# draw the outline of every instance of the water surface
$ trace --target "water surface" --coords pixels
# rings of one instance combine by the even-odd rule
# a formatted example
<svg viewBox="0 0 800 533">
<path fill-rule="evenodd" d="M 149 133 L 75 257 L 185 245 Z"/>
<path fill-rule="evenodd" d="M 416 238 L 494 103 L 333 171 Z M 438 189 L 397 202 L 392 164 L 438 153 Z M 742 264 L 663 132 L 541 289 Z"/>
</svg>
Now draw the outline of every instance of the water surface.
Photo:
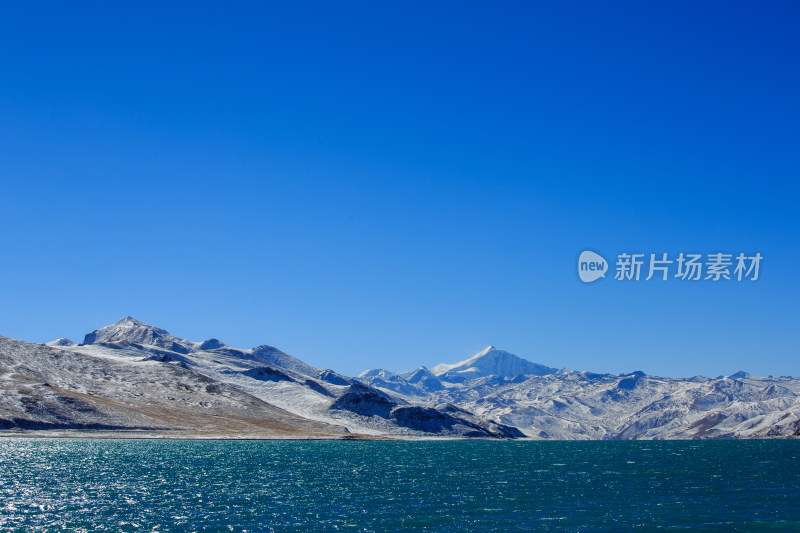
<svg viewBox="0 0 800 533">
<path fill-rule="evenodd" d="M 0 438 L 0 531 L 340 531 L 651 531 L 800 531 L 800 440 L 614 442 L 610 441 L 578 442 L 436 441 L 412 442 L 26 439 Z"/>
</svg>

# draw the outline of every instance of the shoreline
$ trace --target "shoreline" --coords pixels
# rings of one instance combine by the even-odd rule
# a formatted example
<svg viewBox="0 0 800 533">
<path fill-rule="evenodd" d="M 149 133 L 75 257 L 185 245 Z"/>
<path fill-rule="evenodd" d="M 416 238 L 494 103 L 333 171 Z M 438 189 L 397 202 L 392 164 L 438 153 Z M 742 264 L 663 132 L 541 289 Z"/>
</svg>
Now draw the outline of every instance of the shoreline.
<svg viewBox="0 0 800 533">
<path fill-rule="evenodd" d="M 36 431 L 25 430 L 20 432 L 6 431 L 0 431 L 0 438 L 52 438 L 75 439 L 108 439 L 165 440 L 300 440 L 403 440 L 389 437 L 359 434 L 341 435 L 295 435 L 244 434 L 228 433 L 216 434 L 190 431 L 185 433 L 175 432 L 102 431 L 88 430 L 46 430 Z"/>
<path fill-rule="evenodd" d="M 208 434 L 192 431 L 182 434 L 175 432 L 114 431 L 108 432 L 92 430 L 26 430 L 15 432 L 6 430 L 0 432 L 0 439 L 9 438 L 75 439 L 120 440 L 166 440 L 205 441 L 209 440 L 290 441 L 384 441 L 407 442 L 442 441 L 542 442 L 621 442 L 616 439 L 584 439 L 580 440 L 560 439 L 538 439 L 529 437 L 512 439 L 504 438 L 497 438 L 430 436 L 390 436 L 359 434 L 339 435 L 295 435 L 243 434 L 228 433 L 220 434 Z M 771 436 L 769 437 L 748 437 L 717 439 L 657 439 L 658 442 L 683 442 L 773 440 L 800 440 L 799 436 Z M 632 439 L 627 442 L 652 442 L 655 440 L 646 440 Z"/>
</svg>

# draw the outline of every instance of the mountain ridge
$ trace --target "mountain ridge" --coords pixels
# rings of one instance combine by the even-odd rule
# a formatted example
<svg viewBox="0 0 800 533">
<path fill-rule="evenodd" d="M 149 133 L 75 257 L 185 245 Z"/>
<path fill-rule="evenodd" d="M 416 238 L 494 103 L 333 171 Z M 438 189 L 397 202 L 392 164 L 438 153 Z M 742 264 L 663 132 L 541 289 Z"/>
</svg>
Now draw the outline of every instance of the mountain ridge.
<svg viewBox="0 0 800 533">
<path fill-rule="evenodd" d="M 358 435 L 380 438 L 454 437 L 560 439 L 674 439 L 787 437 L 800 435 L 800 379 L 788 377 L 760 377 L 741 371 L 726 377 L 663 378 L 636 371 L 620 375 L 550 368 L 491 346 L 462 361 L 398 373 L 379 369 L 362 372 L 356 379 L 315 367 L 266 343 L 250 349 L 237 349 L 213 338 L 197 343 L 129 317 L 87 334 L 80 346 L 62 338 L 44 345 L 0 338 L 0 430 L 25 432 L 32 427 L 106 428 L 110 431 L 198 431 L 198 427 L 215 428 L 210 434 L 269 435 L 311 434 L 331 438 Z M 227 427 L 214 418 L 227 409 L 234 413 Z M 266 426 L 246 422 L 263 416 Z M 161 413 L 175 413 L 165 419 Z"/>
<path fill-rule="evenodd" d="M 763 378 L 741 371 L 726 377 L 663 378 L 636 371 L 620 375 L 544 367 L 490 346 L 460 363 L 435 365 L 431 371 L 436 377 L 436 384 L 409 379 L 416 371 L 395 373 L 377 369 L 362 372 L 358 379 L 396 397 L 426 405 L 448 402 L 487 418 L 517 427 L 531 438 L 558 439 L 730 438 L 793 436 L 800 434 L 800 380 L 791 377 Z"/>
<path fill-rule="evenodd" d="M 33 430 L 139 432 L 150 434 L 181 434 L 278 438 L 297 436 L 320 438 L 411 438 L 432 436 L 462 438 L 522 438 L 520 430 L 463 411 L 429 406 L 417 406 L 329 370 L 318 369 L 274 347 L 262 344 L 251 349 L 235 349 L 214 338 L 199 343 L 178 337 L 165 330 L 127 316 L 121 320 L 87 334 L 80 346 L 62 339 L 43 345 L 8 339 L 0 344 L 0 429 L 13 432 Z M 217 418 L 228 419 L 224 425 Z"/>
</svg>

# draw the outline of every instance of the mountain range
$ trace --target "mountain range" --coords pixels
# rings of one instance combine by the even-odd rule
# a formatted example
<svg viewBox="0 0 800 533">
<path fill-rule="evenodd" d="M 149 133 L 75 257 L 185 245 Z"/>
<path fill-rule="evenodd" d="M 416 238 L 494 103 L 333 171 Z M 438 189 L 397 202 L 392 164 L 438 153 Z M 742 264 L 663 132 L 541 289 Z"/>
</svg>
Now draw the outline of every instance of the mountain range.
<svg viewBox="0 0 800 533">
<path fill-rule="evenodd" d="M 3 434 L 40 433 L 73 435 L 77 432 L 110 435 L 283 438 L 310 438 L 453 437 L 514 438 L 524 436 L 518 429 L 484 419 L 451 404 L 411 403 L 330 370 L 320 370 L 272 346 L 263 345 L 248 349 L 231 348 L 215 338 L 195 343 L 128 316 L 113 324 L 87 334 L 80 345 L 63 338 L 42 345 L 0 337 L 0 430 Z"/>
<path fill-rule="evenodd" d="M 730 376 L 678 378 L 650 376 L 638 371 L 622 375 L 581 372 L 542 366 L 491 346 L 461 363 L 438 365 L 429 370 L 424 367 L 406 373 L 394 373 L 381 369 L 366 371 L 358 377 L 363 382 L 398 399 L 421 404 L 451 403 L 482 417 L 520 429 L 527 437 L 546 439 L 677 439 L 797 436 L 800 432 L 800 379 L 787 376 L 762 378 L 741 371 Z"/>
<path fill-rule="evenodd" d="M 266 438 L 425 438 L 664 439 L 783 437 L 800 435 L 800 379 L 788 377 L 758 377 L 742 372 L 726 377 L 663 378 L 638 372 L 622 375 L 572 371 L 538 364 L 491 346 L 465 361 L 398 373 L 376 368 L 353 378 L 313 366 L 274 347 L 265 344 L 248 349 L 232 348 L 216 338 L 192 342 L 128 316 L 120 321 L 87 334 L 79 345 L 63 337 L 44 345 L 0 337 L 0 435 L 65 435 Z"/>
</svg>

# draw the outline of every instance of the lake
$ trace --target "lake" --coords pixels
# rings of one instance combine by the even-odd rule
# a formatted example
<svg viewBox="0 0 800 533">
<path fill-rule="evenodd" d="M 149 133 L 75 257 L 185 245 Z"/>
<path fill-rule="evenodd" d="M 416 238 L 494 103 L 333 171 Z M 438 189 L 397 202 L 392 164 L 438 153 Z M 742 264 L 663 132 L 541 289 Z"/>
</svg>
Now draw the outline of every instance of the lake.
<svg viewBox="0 0 800 533">
<path fill-rule="evenodd" d="M 0 443 L 0 531 L 316 531 L 650 531 L 800 531 L 800 440 L 696 441 L 415 441 L 290 441 L 55 439 L 1 438 Z"/>
</svg>

